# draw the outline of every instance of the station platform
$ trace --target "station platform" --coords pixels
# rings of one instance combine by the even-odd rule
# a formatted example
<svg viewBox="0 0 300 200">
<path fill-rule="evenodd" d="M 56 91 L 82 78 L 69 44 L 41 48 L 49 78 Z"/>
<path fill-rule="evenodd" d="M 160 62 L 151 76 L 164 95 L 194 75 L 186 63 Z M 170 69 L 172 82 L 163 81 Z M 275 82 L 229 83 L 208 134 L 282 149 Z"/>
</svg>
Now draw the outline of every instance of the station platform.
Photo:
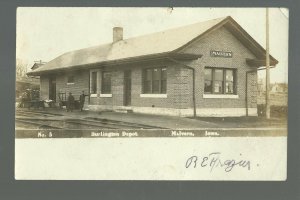
<svg viewBox="0 0 300 200">
<path fill-rule="evenodd" d="M 128 113 L 123 113 L 108 111 L 99 111 L 101 112 L 84 110 L 83 111 L 75 110 L 72 112 L 68 112 L 64 109 L 53 108 L 37 109 L 17 108 L 16 111 L 16 117 L 18 116 L 18 112 L 30 112 L 32 116 L 39 118 L 59 119 L 63 120 L 70 119 L 76 119 L 81 120 L 95 118 L 100 119 L 111 120 L 130 123 L 142 124 L 147 126 L 151 126 L 160 128 L 175 129 L 186 129 L 209 128 L 287 128 L 287 120 L 279 118 L 274 118 L 267 120 L 261 117 L 252 117 L 218 118 L 189 118 L 169 116 L 153 115 L 146 114 Z"/>
</svg>

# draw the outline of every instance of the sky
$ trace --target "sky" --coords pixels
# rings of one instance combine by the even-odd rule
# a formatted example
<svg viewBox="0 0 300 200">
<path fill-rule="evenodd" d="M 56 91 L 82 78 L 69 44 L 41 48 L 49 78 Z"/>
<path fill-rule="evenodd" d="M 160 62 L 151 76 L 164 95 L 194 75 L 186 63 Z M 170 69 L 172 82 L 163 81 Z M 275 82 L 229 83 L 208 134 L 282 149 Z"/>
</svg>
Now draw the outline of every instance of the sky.
<svg viewBox="0 0 300 200">
<path fill-rule="evenodd" d="M 19 7 L 17 10 L 17 35 L 16 58 L 21 59 L 28 63 L 29 68 L 33 65 L 35 61 L 41 60 L 45 62 L 49 61 L 62 54 L 69 51 L 112 42 L 112 28 L 118 26 L 123 27 L 123 31 L 124 39 L 146 34 L 165 30 L 171 28 L 183 26 L 220 17 L 232 16 L 259 44 L 265 48 L 266 34 L 265 28 L 266 8 L 171 8 L 102 8 L 56 8 L 38 7 L 34 8 L 26 7 Z M 275 68 L 271 69 L 271 82 L 287 82 L 288 78 L 288 20 L 289 16 L 288 9 L 284 8 L 269 8 L 270 28 L 270 54 L 280 62 Z M 265 70 L 258 73 L 260 78 L 265 77 Z"/>
</svg>

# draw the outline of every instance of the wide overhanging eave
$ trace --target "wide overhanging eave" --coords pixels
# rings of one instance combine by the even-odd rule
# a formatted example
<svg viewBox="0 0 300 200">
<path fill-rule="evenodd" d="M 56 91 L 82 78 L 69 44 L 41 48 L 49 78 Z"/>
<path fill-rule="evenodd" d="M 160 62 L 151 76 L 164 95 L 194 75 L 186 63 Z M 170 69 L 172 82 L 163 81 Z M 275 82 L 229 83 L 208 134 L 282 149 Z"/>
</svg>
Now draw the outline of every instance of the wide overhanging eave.
<svg viewBox="0 0 300 200">
<path fill-rule="evenodd" d="M 246 58 L 246 63 L 251 66 L 253 67 L 257 67 L 266 66 L 266 59 L 252 59 Z M 270 66 L 276 66 L 278 63 L 278 61 L 273 59 L 270 59 Z"/>
<path fill-rule="evenodd" d="M 169 57 L 175 58 L 179 60 L 195 60 L 202 57 L 202 55 L 198 54 L 184 53 L 180 53 L 168 52 L 166 53 L 156 54 L 131 58 L 120 59 L 116 60 L 99 62 L 95 63 L 79 65 L 75 66 L 70 66 L 62 68 L 51 69 L 47 70 L 40 70 L 28 72 L 27 75 L 32 76 L 40 76 L 40 75 L 52 73 L 57 72 L 71 70 L 88 69 L 93 68 L 96 66 L 107 66 L 116 65 L 129 64 L 133 62 L 145 61 L 149 60 L 158 59 L 163 59 Z"/>
</svg>

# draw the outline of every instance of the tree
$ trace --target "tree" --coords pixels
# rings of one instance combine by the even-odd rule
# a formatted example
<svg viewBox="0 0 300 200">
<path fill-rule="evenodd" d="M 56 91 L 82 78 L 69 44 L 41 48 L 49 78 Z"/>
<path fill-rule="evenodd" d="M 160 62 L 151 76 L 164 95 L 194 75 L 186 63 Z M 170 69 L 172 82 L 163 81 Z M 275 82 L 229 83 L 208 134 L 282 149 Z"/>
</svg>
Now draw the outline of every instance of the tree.
<svg viewBox="0 0 300 200">
<path fill-rule="evenodd" d="M 26 77 L 27 70 L 28 64 L 25 60 L 18 58 L 16 60 L 16 77 Z"/>
</svg>

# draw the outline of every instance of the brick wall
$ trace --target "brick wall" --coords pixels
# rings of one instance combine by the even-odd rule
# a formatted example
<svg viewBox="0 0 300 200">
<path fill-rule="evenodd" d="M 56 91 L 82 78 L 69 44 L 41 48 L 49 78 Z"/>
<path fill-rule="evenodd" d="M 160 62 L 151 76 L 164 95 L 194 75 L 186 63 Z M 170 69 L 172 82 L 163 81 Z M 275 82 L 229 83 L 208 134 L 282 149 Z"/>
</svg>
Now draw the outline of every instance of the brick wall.
<svg viewBox="0 0 300 200">
<path fill-rule="evenodd" d="M 58 101 L 59 100 L 58 95 L 60 92 L 68 94 L 71 91 L 76 100 L 78 100 L 81 93 L 82 93 L 83 89 L 87 95 L 89 86 L 88 82 L 89 78 L 89 72 L 86 70 L 78 70 L 76 71 L 71 71 L 67 73 L 59 73 L 55 75 L 51 75 L 56 77 L 56 101 Z M 41 86 L 41 99 L 49 99 L 49 80 L 48 76 L 43 75 L 45 76 L 41 76 L 40 80 Z M 67 77 L 70 75 L 74 76 L 74 83 L 72 84 L 68 84 L 67 81 Z"/>
<path fill-rule="evenodd" d="M 97 72 L 97 97 L 91 97 L 90 100 L 90 104 L 93 105 L 98 105 L 117 106 L 122 106 L 123 104 L 123 78 L 124 76 L 123 71 L 118 70 L 115 68 L 111 68 L 110 70 L 108 69 L 104 69 L 105 71 L 109 71 L 112 73 L 111 76 L 111 85 L 112 97 L 100 97 L 101 91 L 101 74 L 102 70 L 100 69 L 93 69 L 89 71 L 91 72 Z"/>
<path fill-rule="evenodd" d="M 123 106 L 124 102 L 124 71 L 130 69 L 132 73 L 131 76 L 131 106 L 144 107 L 176 108 L 191 108 L 191 94 L 189 94 L 190 89 L 192 80 L 188 79 L 190 71 L 179 66 L 171 62 L 164 60 L 159 61 L 143 62 L 137 64 L 133 64 L 124 66 L 118 66 L 109 68 L 112 74 L 112 97 L 100 97 L 101 89 L 101 69 L 91 69 L 90 72 L 97 71 L 97 97 L 91 97 L 91 105 Z M 167 67 L 167 98 L 140 97 L 140 94 L 142 94 L 142 75 L 143 69 L 152 67 Z M 107 71 L 108 69 L 103 69 Z"/>
<path fill-rule="evenodd" d="M 194 67 L 196 72 L 196 103 L 197 107 L 204 108 L 245 108 L 246 75 L 246 71 L 251 71 L 256 69 L 251 67 L 246 64 L 246 58 L 256 58 L 253 54 L 236 38 L 225 28 L 220 28 L 212 33 L 206 36 L 206 37 L 194 42 L 186 48 L 182 50 L 182 52 L 189 53 L 195 53 L 203 55 L 200 59 L 190 62 L 185 62 L 190 66 Z M 207 98 L 203 98 L 204 90 L 204 68 L 207 66 L 211 67 L 226 68 L 231 68 L 236 69 L 236 77 L 237 91 L 238 99 L 229 99 L 223 98 L 217 99 Z M 248 99 L 249 107 L 256 108 L 256 94 L 257 90 L 256 87 L 257 75 L 256 73 L 252 73 L 248 75 Z M 210 55 L 211 50 L 233 51 L 233 58 L 211 57 Z"/>
<path fill-rule="evenodd" d="M 67 93 L 71 92 L 75 99 L 75 100 L 79 100 L 79 97 L 83 90 L 87 94 L 89 93 L 88 88 L 89 90 L 89 85 L 88 81 L 89 79 L 89 75 L 88 71 L 84 70 L 79 70 L 75 71 L 71 71 L 67 73 L 61 73 L 56 76 L 56 91 L 58 95 L 59 92 L 69 94 Z M 67 83 L 67 77 L 70 76 L 74 76 L 74 84 Z M 58 96 L 57 95 L 57 100 L 58 100 Z"/>
<path fill-rule="evenodd" d="M 159 61 L 157 62 L 149 63 L 147 64 L 145 63 L 142 68 L 135 68 L 132 73 L 133 80 L 132 85 L 132 106 L 149 107 L 153 107 L 176 108 L 185 108 L 191 106 L 190 102 L 190 98 L 186 96 L 186 92 L 185 92 L 188 88 L 188 80 L 184 78 L 186 77 L 185 70 L 172 63 L 165 61 Z M 142 92 L 142 70 L 149 67 L 162 67 L 167 66 L 167 98 L 151 98 L 139 97 Z"/>
<path fill-rule="evenodd" d="M 67 92 L 71 91 L 77 100 L 82 90 L 88 91 L 89 87 L 89 76 L 92 71 L 97 71 L 97 97 L 90 97 L 90 105 L 123 106 L 124 96 L 124 71 L 130 69 L 132 72 L 131 106 L 140 107 L 145 107 L 187 109 L 193 108 L 192 99 L 192 70 L 185 68 L 181 65 L 168 60 L 158 60 L 118 66 L 110 67 L 106 69 L 97 68 L 83 71 L 77 71 L 66 73 L 57 74 L 57 92 Z M 195 68 L 196 77 L 195 80 L 196 86 L 195 90 L 196 94 L 196 104 L 197 108 L 245 108 L 246 75 L 246 71 L 255 70 L 246 64 L 246 58 L 255 58 L 255 56 L 244 46 L 225 28 L 220 28 L 204 38 L 194 42 L 181 51 L 187 53 L 195 53 L 203 55 L 201 59 L 184 63 Z M 204 70 L 205 66 L 223 68 L 231 68 L 236 69 L 236 73 L 237 92 L 238 98 L 234 99 L 222 98 L 218 99 L 204 98 Z M 143 69 L 151 67 L 167 67 L 167 98 L 160 98 L 140 97 L 142 90 L 142 73 Z M 112 97 L 100 97 L 101 89 L 101 70 L 110 70 L 112 73 Z M 256 88 L 257 74 L 253 73 L 248 75 L 248 104 L 249 108 L 256 108 Z M 210 50 L 233 51 L 233 58 L 228 58 L 210 57 Z M 41 96 L 48 98 L 49 81 L 46 76 L 41 76 Z M 67 75 L 74 74 L 75 81 L 74 84 L 67 84 Z"/>
</svg>

